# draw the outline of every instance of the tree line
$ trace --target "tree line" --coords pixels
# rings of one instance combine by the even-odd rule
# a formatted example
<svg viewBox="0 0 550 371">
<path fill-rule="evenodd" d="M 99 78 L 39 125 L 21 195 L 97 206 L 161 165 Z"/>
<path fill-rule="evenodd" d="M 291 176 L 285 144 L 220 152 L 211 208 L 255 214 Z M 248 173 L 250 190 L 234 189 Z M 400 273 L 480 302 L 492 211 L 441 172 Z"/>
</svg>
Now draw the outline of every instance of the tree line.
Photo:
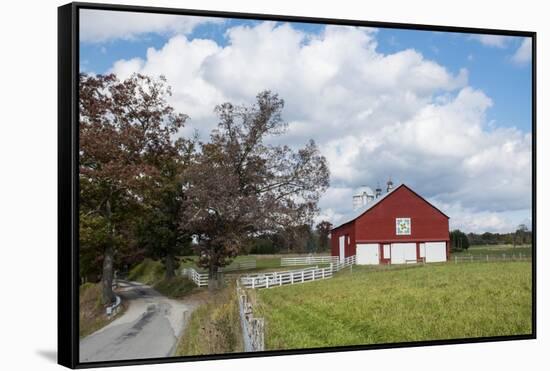
<svg viewBox="0 0 550 371">
<path fill-rule="evenodd" d="M 514 246 L 528 245 L 532 245 L 532 231 L 524 224 L 520 224 L 516 229 L 516 231 L 507 233 L 493 233 L 489 232 L 481 233 L 469 233 L 467 234 L 457 229 L 450 232 L 451 249 L 458 251 L 467 249 L 472 245 L 510 245 Z"/>
<path fill-rule="evenodd" d="M 308 254 L 326 252 L 330 250 L 330 240 L 329 235 L 333 225 L 327 221 L 321 221 L 313 227 L 309 224 L 305 224 L 290 228 L 286 228 L 275 232 L 264 233 L 251 239 L 246 248 L 246 253 L 251 254 L 268 254 L 291 253 L 304 253 Z"/>
<path fill-rule="evenodd" d="M 233 258 L 260 238 L 274 235 L 299 236 L 295 231 L 311 226 L 319 198 L 329 185 L 328 167 L 315 142 L 310 140 L 297 150 L 285 145 L 267 144 L 266 138 L 285 134 L 287 124 L 282 117 L 284 100 L 269 90 L 258 93 L 254 103 L 249 105 L 220 104 L 213 109 L 219 121 L 206 142 L 199 140 L 197 134 L 187 138 L 181 134 L 190 117 L 176 111 L 167 101 L 172 92 L 165 79 L 136 74 L 122 81 L 114 75 L 81 75 L 79 83 L 79 209 L 80 273 L 82 277 L 97 277 L 102 283 L 102 302 L 113 302 L 112 282 L 115 270 L 150 257 L 162 261 L 168 277 L 172 277 L 179 264 L 179 258 L 192 252 L 199 256 L 198 265 L 208 270 L 212 287 L 218 286 L 218 269 L 230 263 Z"/>
</svg>

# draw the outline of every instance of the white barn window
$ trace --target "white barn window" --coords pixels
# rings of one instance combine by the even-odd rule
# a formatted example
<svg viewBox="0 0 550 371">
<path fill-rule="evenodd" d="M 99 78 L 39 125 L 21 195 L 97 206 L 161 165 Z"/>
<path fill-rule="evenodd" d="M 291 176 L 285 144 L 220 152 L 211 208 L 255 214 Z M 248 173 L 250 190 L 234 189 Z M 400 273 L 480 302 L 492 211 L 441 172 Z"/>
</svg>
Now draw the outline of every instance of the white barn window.
<svg viewBox="0 0 550 371">
<path fill-rule="evenodd" d="M 411 233 L 411 219 L 409 218 L 396 218 L 396 235 L 410 235 Z"/>
</svg>

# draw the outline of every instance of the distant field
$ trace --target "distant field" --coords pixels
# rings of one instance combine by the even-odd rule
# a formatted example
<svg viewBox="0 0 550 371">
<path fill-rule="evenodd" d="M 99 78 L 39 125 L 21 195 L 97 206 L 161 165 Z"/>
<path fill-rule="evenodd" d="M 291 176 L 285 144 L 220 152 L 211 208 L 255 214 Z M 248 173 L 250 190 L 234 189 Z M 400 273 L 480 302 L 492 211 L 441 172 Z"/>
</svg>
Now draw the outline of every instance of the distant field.
<svg viewBox="0 0 550 371">
<path fill-rule="evenodd" d="M 312 265 L 301 266 L 281 267 L 280 263 L 281 261 L 281 257 L 304 256 L 308 254 L 287 254 L 282 255 L 245 255 L 237 256 L 232 262 L 237 262 L 254 258 L 256 259 L 256 268 L 247 270 L 241 272 L 245 273 L 247 272 L 270 271 L 277 271 L 294 269 L 298 269 L 302 267 L 307 267 Z M 182 262 L 180 266 L 182 268 L 188 267 L 192 267 L 202 272 L 206 272 L 206 270 L 197 268 L 195 262 L 198 258 L 195 256 L 184 257 L 189 261 Z M 322 267 L 327 266 L 327 264 L 314 264 L 317 266 Z M 321 255 L 329 255 L 328 253 Z"/>
<path fill-rule="evenodd" d="M 355 265 L 351 274 L 348 270 L 339 273 L 332 279 L 298 285 L 255 291 L 258 315 L 266 317 L 266 349 L 284 349 L 382 343 L 506 335 L 531 333 L 531 262 L 497 262 L 495 263 L 439 264 L 391 269 L 374 269 Z"/>
<path fill-rule="evenodd" d="M 477 255 L 486 256 L 486 255 L 493 256 L 501 256 L 505 254 L 510 256 L 515 254 L 517 257 L 520 253 L 524 256 L 531 256 L 532 252 L 531 246 L 518 246 L 514 248 L 512 245 L 473 245 L 468 249 L 463 251 L 457 252 L 452 252 L 451 255 L 463 256 L 472 255 L 479 256 Z"/>
</svg>

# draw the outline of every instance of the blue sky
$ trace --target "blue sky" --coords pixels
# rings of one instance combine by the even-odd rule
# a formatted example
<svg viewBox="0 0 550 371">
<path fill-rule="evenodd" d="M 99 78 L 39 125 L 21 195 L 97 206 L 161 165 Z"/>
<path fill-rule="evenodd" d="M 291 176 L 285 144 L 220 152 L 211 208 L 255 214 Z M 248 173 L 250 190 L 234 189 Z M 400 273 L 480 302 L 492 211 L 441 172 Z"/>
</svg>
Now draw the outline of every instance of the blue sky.
<svg viewBox="0 0 550 371">
<path fill-rule="evenodd" d="M 143 14 L 123 12 L 87 11 L 81 17 L 80 67 L 82 72 L 98 74 L 112 72 L 123 78 L 135 72 L 166 77 L 174 93 L 170 102 L 177 110 L 190 115 L 191 119 L 181 135 L 189 135 L 196 130 L 204 139 L 217 122 L 212 107 L 225 101 L 249 105 L 260 90 L 269 89 L 279 93 L 286 101 L 284 116 L 290 126 L 284 137 L 271 139 L 298 148 L 313 138 L 327 159 L 331 173 L 331 186 L 321 199 L 319 220 L 326 219 L 336 224 L 350 212 L 352 195 L 359 186 L 383 183 L 389 175 L 398 183 L 406 183 L 451 216 L 451 227 L 477 232 L 503 232 L 513 230 L 520 223 L 530 224 L 531 204 L 531 81 L 530 40 L 525 38 L 380 28 L 375 29 L 309 24 Z"/>
<path fill-rule="evenodd" d="M 494 120 L 497 126 L 514 126 L 526 131 L 531 131 L 532 120 L 531 113 L 532 90 L 531 79 L 532 70 L 531 63 L 519 65 L 512 61 L 513 51 L 519 47 L 523 38 L 512 36 L 505 47 L 489 47 L 477 41 L 472 34 L 450 33 L 427 31 L 379 28 L 377 38 L 378 50 L 383 53 L 391 53 L 407 48 L 413 48 L 421 52 L 425 57 L 435 61 L 452 71 L 457 72 L 462 68 L 468 68 L 470 85 L 483 90 L 490 96 L 494 103 L 487 113 L 490 121 Z M 107 73 L 116 60 L 138 57 L 145 58 L 147 49 L 151 47 L 159 50 L 173 35 L 169 33 L 145 33 L 135 40 L 116 39 L 101 43 L 81 42 L 80 49 L 81 70 L 97 73 Z M 255 25 L 259 21 L 236 19 L 226 19 L 221 24 L 202 24 L 197 27 L 187 36 L 191 39 L 200 38 L 213 39 L 220 45 L 227 45 L 228 39 L 224 34 L 228 28 L 241 25 Z M 301 23 L 293 23 L 293 27 L 311 33 L 320 33 L 324 25 Z"/>
</svg>

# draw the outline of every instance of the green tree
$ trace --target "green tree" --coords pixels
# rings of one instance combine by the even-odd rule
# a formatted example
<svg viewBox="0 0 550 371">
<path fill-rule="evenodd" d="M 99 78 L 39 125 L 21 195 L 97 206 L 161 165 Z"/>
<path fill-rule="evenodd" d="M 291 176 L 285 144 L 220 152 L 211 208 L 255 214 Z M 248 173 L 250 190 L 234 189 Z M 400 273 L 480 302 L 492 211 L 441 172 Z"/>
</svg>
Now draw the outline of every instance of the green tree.
<svg viewBox="0 0 550 371">
<path fill-rule="evenodd" d="M 256 103 L 250 106 L 235 106 L 229 103 L 222 104 L 215 109 L 220 121 L 217 128 L 212 132 L 209 143 L 202 143 L 192 165 L 185 171 L 186 185 L 186 197 L 181 227 L 196 234 L 198 242 L 199 265 L 209 270 L 210 288 L 218 286 L 218 269 L 228 264 L 243 248 L 249 238 L 264 232 L 272 232 L 288 226 L 310 223 L 317 209 L 317 202 L 329 183 L 329 173 L 325 158 L 320 153 L 315 143 L 311 141 L 297 152 L 287 146 L 265 145 L 266 137 L 284 134 L 287 125 L 280 116 L 285 102 L 275 94 L 266 91 L 257 95 Z"/>
<path fill-rule="evenodd" d="M 523 245 L 529 243 L 530 243 L 529 238 L 529 232 L 528 227 L 524 224 L 520 224 L 513 235 L 513 246 L 515 249 L 516 245 Z"/>
<path fill-rule="evenodd" d="M 450 232 L 451 248 L 454 250 L 465 250 L 469 248 L 470 244 L 467 235 L 463 232 L 457 229 Z"/>
<path fill-rule="evenodd" d="M 165 161 L 161 168 L 162 175 L 159 179 L 159 186 L 152 192 L 148 192 L 144 200 L 144 211 L 138 227 L 138 239 L 140 246 L 145 249 L 145 254 L 151 258 L 161 260 L 165 268 L 165 275 L 167 279 L 175 276 L 175 271 L 179 264 L 179 256 L 188 254 L 191 249 L 191 235 L 179 229 L 179 223 L 182 213 L 183 200 L 185 196 L 181 179 L 181 170 L 186 166 L 185 162 L 174 159 Z"/>
<path fill-rule="evenodd" d="M 316 226 L 316 231 L 318 236 L 319 242 L 319 246 L 322 251 L 325 251 L 329 249 L 329 235 L 331 230 L 333 226 L 330 222 L 326 221 L 320 221 Z"/>
</svg>

